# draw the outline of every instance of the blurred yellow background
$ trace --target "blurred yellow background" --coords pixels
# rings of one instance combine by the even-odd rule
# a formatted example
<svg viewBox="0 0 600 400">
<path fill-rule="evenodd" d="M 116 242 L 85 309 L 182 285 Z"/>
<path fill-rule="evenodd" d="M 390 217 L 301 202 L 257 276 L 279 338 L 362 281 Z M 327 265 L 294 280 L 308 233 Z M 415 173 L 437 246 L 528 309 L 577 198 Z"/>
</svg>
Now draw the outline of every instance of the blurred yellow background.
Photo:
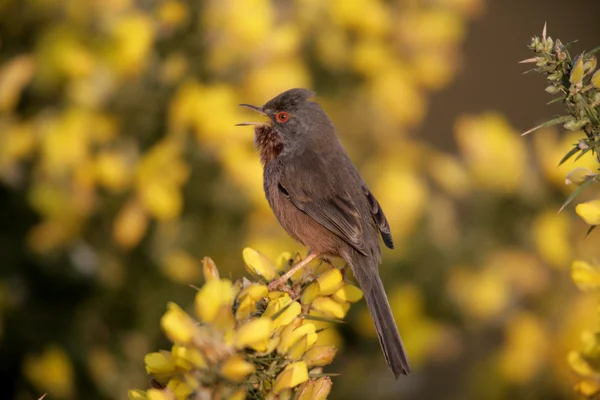
<svg viewBox="0 0 600 400">
<path fill-rule="evenodd" d="M 551 128 L 522 139 L 518 134 L 553 115 L 558 108 L 547 107 L 542 77 L 522 76 L 530 36 L 539 34 L 545 20 L 563 40 L 580 39 L 578 52 L 600 44 L 600 31 L 591 11 L 595 1 L 506 3 L 501 0 L 296 0 L 280 1 L 258 0 L 0 0 L 0 383 L 2 398 L 35 399 L 48 392 L 48 399 L 117 399 L 126 397 L 127 389 L 147 386 L 142 356 L 167 343 L 157 324 L 168 300 L 190 304 L 195 291 L 187 285 L 202 284 L 200 258 L 211 255 L 224 275 L 243 276 L 241 250 L 248 245 L 274 258 L 283 251 L 306 252 L 280 229 L 263 196 L 261 168 L 250 129 L 233 127 L 236 123 L 255 116 L 237 107 L 237 103 L 261 104 L 292 86 L 312 88 L 333 120 L 348 151 L 385 210 L 398 248 L 386 251 L 381 271 L 415 373 L 396 382 L 385 366 L 365 305 L 354 306 L 347 324 L 320 336 L 342 348 L 329 371 L 343 374 L 334 379 L 332 399 L 569 399 L 575 379 L 566 361 L 568 351 L 580 346 L 580 332 L 597 326 L 595 298 L 578 293 L 568 274 L 573 258 L 600 258 L 597 231 L 584 241 L 587 228 L 571 209 L 556 213 L 571 189 L 564 180 L 573 163 L 555 167 L 577 137 Z M 575 164 L 596 169 L 593 156 L 585 156 Z"/>
</svg>

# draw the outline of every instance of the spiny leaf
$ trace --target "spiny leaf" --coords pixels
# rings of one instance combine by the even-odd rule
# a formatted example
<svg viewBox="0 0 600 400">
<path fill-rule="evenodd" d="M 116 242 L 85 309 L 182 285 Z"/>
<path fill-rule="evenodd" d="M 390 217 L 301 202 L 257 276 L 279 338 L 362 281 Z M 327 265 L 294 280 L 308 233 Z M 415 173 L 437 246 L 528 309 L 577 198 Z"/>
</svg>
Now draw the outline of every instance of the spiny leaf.
<svg viewBox="0 0 600 400">
<path fill-rule="evenodd" d="M 303 314 L 302 317 L 307 320 L 313 320 L 322 322 L 337 323 L 346 323 L 345 321 L 333 318 L 323 317 L 313 315 Z"/>
<path fill-rule="evenodd" d="M 587 57 L 594 54 L 599 51 L 600 51 L 600 46 L 599 46 L 595 48 L 585 53 L 584 52 L 584 57 Z"/>
<path fill-rule="evenodd" d="M 558 117 L 553 119 L 545 122 L 521 134 L 521 136 L 524 136 L 537 130 L 544 127 L 547 127 L 559 124 L 566 122 L 572 118 L 571 116 L 560 116 Z"/>
<path fill-rule="evenodd" d="M 283 307 L 272 316 L 271 319 L 274 320 L 277 318 L 287 310 L 294 302 L 292 301 L 291 300 L 288 304 Z"/>
<path fill-rule="evenodd" d="M 576 39 L 576 40 L 571 41 L 566 43 L 566 44 L 563 45 L 563 50 L 567 49 L 569 47 L 573 44 L 578 42 L 579 40 Z"/>
<path fill-rule="evenodd" d="M 583 149 L 580 154 L 576 157 L 574 161 L 575 161 L 579 160 L 582 156 L 592 149 L 591 147 L 586 147 L 588 148 Z"/>
<path fill-rule="evenodd" d="M 590 234 L 598 225 L 591 225 L 586 233 L 586 239 Z"/>
<path fill-rule="evenodd" d="M 342 375 L 339 373 L 309 373 L 309 374 L 311 378 L 330 377 L 334 377 Z"/>
<path fill-rule="evenodd" d="M 575 147 L 568 152 L 561 160 L 558 165 L 559 166 L 561 165 L 575 154 L 579 151 L 581 150 L 579 148 L 576 144 Z"/>
<path fill-rule="evenodd" d="M 559 96 L 561 97 L 558 97 L 552 100 L 545 104 L 548 105 L 561 101 L 564 101 L 564 96 Z"/>
<path fill-rule="evenodd" d="M 559 213 L 578 196 L 586 189 L 592 185 L 596 180 L 595 177 L 591 177 L 582 184 L 569 196 L 565 202 L 561 207 L 559 210 Z"/>
</svg>

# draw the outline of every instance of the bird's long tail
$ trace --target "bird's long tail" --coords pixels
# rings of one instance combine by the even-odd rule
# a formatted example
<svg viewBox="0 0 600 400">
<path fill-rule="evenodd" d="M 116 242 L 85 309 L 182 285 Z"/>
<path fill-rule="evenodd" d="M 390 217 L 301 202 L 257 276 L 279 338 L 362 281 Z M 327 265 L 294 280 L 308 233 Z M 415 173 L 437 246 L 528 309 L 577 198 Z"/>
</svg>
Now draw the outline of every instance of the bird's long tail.
<svg viewBox="0 0 600 400">
<path fill-rule="evenodd" d="M 410 367 L 403 344 L 401 339 L 389 304 L 382 281 L 380 279 L 375 261 L 363 256 L 356 255 L 350 264 L 356 279 L 363 292 L 369 310 L 375 325 L 381 347 L 388 365 L 397 379 L 400 374 L 408 375 L 410 372 Z"/>
</svg>

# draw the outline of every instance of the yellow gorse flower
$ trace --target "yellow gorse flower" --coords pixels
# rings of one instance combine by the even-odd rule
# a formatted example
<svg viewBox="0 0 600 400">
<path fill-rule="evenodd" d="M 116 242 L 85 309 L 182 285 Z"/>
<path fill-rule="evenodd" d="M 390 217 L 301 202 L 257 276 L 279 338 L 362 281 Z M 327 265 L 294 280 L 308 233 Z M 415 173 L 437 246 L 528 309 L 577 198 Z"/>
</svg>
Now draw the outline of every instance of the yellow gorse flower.
<svg viewBox="0 0 600 400">
<path fill-rule="evenodd" d="M 578 204 L 576 207 L 576 212 L 584 221 L 590 225 L 600 225 L 600 200 L 594 200 L 592 201 Z"/>
<path fill-rule="evenodd" d="M 283 269 L 275 265 L 286 265 L 291 256 L 287 253 L 282 254 L 275 263 L 257 251 L 247 248 L 243 254 L 248 271 L 259 281 L 252 282 L 245 278 L 235 282 L 221 278 L 215 263 L 209 257 L 201 260 L 206 283 L 199 288 L 194 299 L 194 316 L 189 314 L 176 304 L 170 302 L 161 320 L 161 327 L 173 344 L 170 351 L 163 350 L 147 354 L 145 358 L 146 371 L 153 379 L 153 388 L 146 391 L 133 390 L 128 393 L 130 400 L 183 400 L 195 396 L 205 398 L 326 399 L 332 384 L 330 378 L 323 376 L 323 367 L 332 362 L 337 350 L 334 345 L 318 345 L 320 321 L 313 323 L 313 318 L 334 320 L 343 318 L 352 302 L 359 301 L 363 295 L 359 288 L 345 281 L 342 271 L 326 263 L 300 271 L 280 290 L 269 290 L 265 283 L 278 277 Z"/>
</svg>

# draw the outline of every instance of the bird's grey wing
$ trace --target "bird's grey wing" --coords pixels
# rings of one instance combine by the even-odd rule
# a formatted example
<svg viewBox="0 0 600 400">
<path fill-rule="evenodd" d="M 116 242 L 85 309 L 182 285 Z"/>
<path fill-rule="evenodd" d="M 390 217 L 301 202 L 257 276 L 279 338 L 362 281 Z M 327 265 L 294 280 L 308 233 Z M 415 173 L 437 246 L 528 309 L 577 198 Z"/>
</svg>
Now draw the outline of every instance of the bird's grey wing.
<svg viewBox="0 0 600 400">
<path fill-rule="evenodd" d="M 385 245 L 392 250 L 394 247 L 393 241 L 389 224 L 383 210 L 376 199 L 367 187 L 363 185 L 363 191 L 368 201 L 371 213 L 376 224 L 380 232 Z"/>
<path fill-rule="evenodd" d="M 344 184 L 352 184 L 352 182 L 340 182 L 336 180 L 332 170 L 327 168 L 323 162 L 316 154 L 307 152 L 301 157 L 295 157 L 291 162 L 287 163 L 278 186 L 281 193 L 296 207 L 327 229 L 339 237 L 363 255 L 369 255 L 363 239 L 363 223 L 360 212 L 348 191 L 344 189 Z"/>
</svg>

